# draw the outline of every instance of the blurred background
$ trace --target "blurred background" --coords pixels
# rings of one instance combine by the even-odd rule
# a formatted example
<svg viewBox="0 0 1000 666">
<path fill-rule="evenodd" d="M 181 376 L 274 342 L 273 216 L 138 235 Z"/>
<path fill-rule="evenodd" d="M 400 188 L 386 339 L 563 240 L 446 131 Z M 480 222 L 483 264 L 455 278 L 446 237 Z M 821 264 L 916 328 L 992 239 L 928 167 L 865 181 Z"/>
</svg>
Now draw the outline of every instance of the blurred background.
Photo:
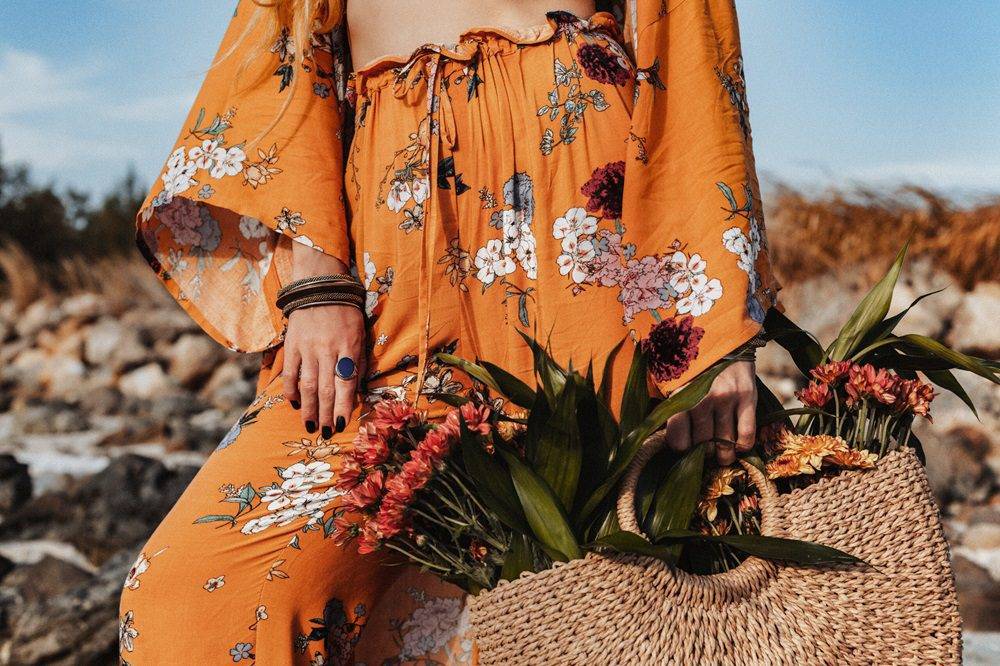
<svg viewBox="0 0 1000 666">
<path fill-rule="evenodd" d="M 171 148 L 235 5 L 234 0 L 150 2 L 79 0 L 69 3 L 3 0 L 0 4 L 0 664 L 107 664 L 116 662 L 117 596 L 137 549 L 251 398 L 257 358 L 228 353 L 205 337 L 167 296 L 132 247 L 133 216 Z M 911 232 L 914 241 L 893 309 L 900 309 L 921 293 L 945 287 L 909 314 L 903 328 L 935 337 L 960 350 L 993 359 L 1000 355 L 1000 105 L 1000 80 L 993 71 L 1000 60 L 1000 2 L 875 0 L 833 3 L 801 0 L 738 0 L 756 157 L 764 192 L 766 225 L 787 315 L 826 342 Z M 1000 391 L 979 379 L 960 378 L 980 410 L 978 419 L 949 393 L 933 401 L 934 423 L 921 426 L 932 484 L 947 521 L 967 635 L 967 663 L 1000 664 L 1000 546 Z M 767 349 L 758 364 L 767 384 L 786 398 L 796 389 L 790 364 L 779 351 Z"/>
</svg>

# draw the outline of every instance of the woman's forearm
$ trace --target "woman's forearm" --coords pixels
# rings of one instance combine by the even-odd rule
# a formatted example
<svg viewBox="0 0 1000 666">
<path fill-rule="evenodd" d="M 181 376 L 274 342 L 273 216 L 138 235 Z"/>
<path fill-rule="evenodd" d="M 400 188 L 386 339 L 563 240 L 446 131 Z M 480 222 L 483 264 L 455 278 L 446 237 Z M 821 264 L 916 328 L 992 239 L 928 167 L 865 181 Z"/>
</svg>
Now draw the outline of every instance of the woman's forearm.
<svg viewBox="0 0 1000 666">
<path fill-rule="evenodd" d="M 337 258 L 298 242 L 292 242 L 292 280 L 318 275 L 344 273 L 349 272 L 349 267 Z"/>
</svg>

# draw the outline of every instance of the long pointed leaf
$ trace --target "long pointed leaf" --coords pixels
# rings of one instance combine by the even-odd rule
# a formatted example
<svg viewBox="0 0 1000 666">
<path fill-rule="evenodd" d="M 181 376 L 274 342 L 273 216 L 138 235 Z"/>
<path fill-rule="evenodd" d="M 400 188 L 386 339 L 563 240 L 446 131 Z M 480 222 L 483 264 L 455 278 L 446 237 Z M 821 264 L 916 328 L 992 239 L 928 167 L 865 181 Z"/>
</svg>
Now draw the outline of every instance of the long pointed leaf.
<svg viewBox="0 0 1000 666">
<path fill-rule="evenodd" d="M 951 363 L 957 368 L 971 372 L 987 379 L 994 383 L 1000 384 L 1000 378 L 998 378 L 997 373 L 973 357 L 951 349 L 936 340 L 925 336 L 913 334 L 901 335 L 901 339 L 935 356 Z"/>
<path fill-rule="evenodd" d="M 462 458 L 466 471 L 471 478 L 484 504 L 497 515 L 500 520 L 513 530 L 524 533 L 529 533 L 530 527 L 523 511 L 509 471 L 496 458 L 485 451 L 482 446 L 463 426 L 460 444 Z"/>
<path fill-rule="evenodd" d="M 689 528 L 699 497 L 703 477 L 706 445 L 702 443 L 694 446 L 685 453 L 670 469 L 659 486 L 654 498 L 652 513 L 648 528 L 648 534 L 655 540 L 662 533 L 671 530 Z"/>
<path fill-rule="evenodd" d="M 578 426 L 576 393 L 578 384 L 583 382 L 575 372 L 569 379 L 557 399 L 556 410 L 540 427 L 540 433 L 534 448 L 533 469 L 548 485 L 554 491 L 562 506 L 567 512 L 571 510 L 579 481 L 582 459 L 582 451 Z"/>
<path fill-rule="evenodd" d="M 495 380 L 485 368 L 460 357 L 451 354 L 441 353 L 437 353 L 435 357 L 443 363 L 457 367 L 467 374 L 485 384 L 496 391 L 502 393 L 501 389 Z"/>
<path fill-rule="evenodd" d="M 767 335 L 787 351 L 795 364 L 804 375 L 808 375 L 810 370 L 822 362 L 824 350 L 817 340 L 808 332 L 804 330 L 775 308 L 770 308 L 765 315 L 764 328 Z"/>
<path fill-rule="evenodd" d="M 551 406 L 555 407 L 556 396 L 561 392 L 566 381 L 567 372 L 558 365 L 546 349 L 541 346 L 537 341 L 518 329 L 517 331 L 526 342 L 532 350 L 535 364 L 535 370 Z"/>
<path fill-rule="evenodd" d="M 534 390 L 518 378 L 490 362 L 480 361 L 480 365 L 485 369 L 494 380 L 500 393 L 504 395 L 513 403 L 524 408 L 529 408 L 532 404 L 535 394 Z"/>
<path fill-rule="evenodd" d="M 505 580 L 513 580 L 519 577 L 521 573 L 533 570 L 533 563 L 529 543 L 526 536 L 521 534 L 513 534 L 511 541 L 510 546 L 506 554 L 500 574 L 500 579 Z"/>
<path fill-rule="evenodd" d="M 529 524 L 535 536 L 541 544 L 563 561 L 579 558 L 581 555 L 578 543 L 557 497 L 547 483 L 512 453 L 500 450 L 509 467 L 516 491 Z"/>
<path fill-rule="evenodd" d="M 889 270 L 864 297 L 843 327 L 827 353 L 830 360 L 843 360 L 851 356 L 859 343 L 873 328 L 883 321 L 890 306 L 892 296 L 909 243 L 908 239 L 897 254 Z"/>
<path fill-rule="evenodd" d="M 630 432 L 644 419 L 648 412 L 649 398 L 647 359 L 639 345 L 635 345 L 630 369 L 622 396 L 620 410 L 620 425 L 622 432 Z"/>
<path fill-rule="evenodd" d="M 940 370 L 926 371 L 923 372 L 931 382 L 942 388 L 951 392 L 964 402 L 978 419 L 981 420 L 977 410 L 971 398 L 952 372 L 948 370 Z"/>
</svg>

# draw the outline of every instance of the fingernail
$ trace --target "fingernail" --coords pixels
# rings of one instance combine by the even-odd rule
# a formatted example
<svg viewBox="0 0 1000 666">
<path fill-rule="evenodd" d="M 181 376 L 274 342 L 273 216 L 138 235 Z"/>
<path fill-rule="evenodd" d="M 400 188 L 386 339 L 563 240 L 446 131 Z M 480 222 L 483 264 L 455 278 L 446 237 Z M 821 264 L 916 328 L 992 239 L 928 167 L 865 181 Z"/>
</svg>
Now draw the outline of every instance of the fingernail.
<svg viewBox="0 0 1000 666">
<path fill-rule="evenodd" d="M 327 425 L 322 426 L 321 435 L 323 439 L 328 439 L 332 436 L 333 432 L 331 427 Z"/>
<path fill-rule="evenodd" d="M 315 422 L 311 420 L 307 420 L 305 424 L 307 432 L 311 434 L 315 432 L 317 428 L 317 426 Z"/>
<path fill-rule="evenodd" d="M 291 399 L 290 404 L 295 410 L 299 410 L 301 406 L 300 402 L 296 400 L 292 400 Z"/>
<path fill-rule="evenodd" d="M 336 430 L 338 433 L 343 431 L 346 426 L 346 422 L 344 416 L 338 416 L 336 420 Z"/>
</svg>

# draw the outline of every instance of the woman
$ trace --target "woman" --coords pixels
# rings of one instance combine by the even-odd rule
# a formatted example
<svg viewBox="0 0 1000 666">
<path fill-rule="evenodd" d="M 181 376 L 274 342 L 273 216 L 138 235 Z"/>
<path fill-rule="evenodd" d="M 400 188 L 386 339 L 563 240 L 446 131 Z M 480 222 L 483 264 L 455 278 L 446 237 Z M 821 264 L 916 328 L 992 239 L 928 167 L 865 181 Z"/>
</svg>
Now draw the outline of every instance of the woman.
<svg viewBox="0 0 1000 666">
<path fill-rule="evenodd" d="M 256 398 L 145 546 L 125 584 L 121 609 L 121 659 L 131 664 L 202 663 L 316 664 L 468 663 L 474 660 L 458 590 L 339 545 L 334 510 L 344 500 L 336 485 L 341 460 L 371 402 L 388 396 L 412 401 L 434 418 L 445 411 L 436 394 L 470 391 L 471 379 L 435 361 L 436 351 L 489 360 L 533 383 L 531 354 L 520 333 L 548 341 L 557 359 L 592 364 L 620 391 L 632 353 L 612 354 L 622 339 L 651 341 L 650 389 L 663 396 L 754 337 L 780 286 L 769 273 L 746 111 L 737 29 L 731 0 L 640 0 L 598 9 L 590 0 L 459 3 L 355 2 L 292 0 L 242 0 L 160 179 L 138 215 L 138 245 L 169 290 L 214 339 L 239 352 L 265 351 Z M 753 363 L 739 361 L 719 375 L 708 399 L 666 425 L 677 450 L 715 437 L 714 454 L 725 465 L 753 441 Z M 342 278 L 317 278 L 328 289 L 312 307 L 287 307 L 298 280 L 351 273 L 357 292 Z M 285 312 L 274 304 L 283 286 Z"/>
</svg>

